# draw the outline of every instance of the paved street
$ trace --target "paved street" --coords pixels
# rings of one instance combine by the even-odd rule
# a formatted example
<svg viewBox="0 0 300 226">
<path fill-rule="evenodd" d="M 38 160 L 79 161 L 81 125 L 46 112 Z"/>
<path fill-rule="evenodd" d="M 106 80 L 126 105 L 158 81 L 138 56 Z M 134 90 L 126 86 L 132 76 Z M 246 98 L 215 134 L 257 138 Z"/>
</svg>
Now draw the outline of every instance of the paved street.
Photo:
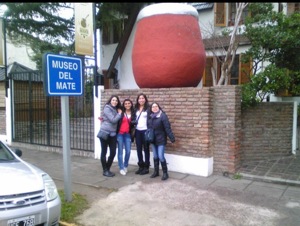
<svg viewBox="0 0 300 226">
<path fill-rule="evenodd" d="M 99 160 L 86 157 L 71 156 L 72 176 L 72 191 L 85 195 L 92 206 L 76 219 L 81 225 L 90 226 L 94 225 L 117 226 L 115 225 L 126 226 L 143 225 L 150 226 L 154 225 L 179 226 L 185 225 L 204 226 L 222 225 L 243 226 L 253 225 L 276 226 L 293 226 L 300 225 L 300 186 L 292 183 L 270 183 L 259 180 L 243 178 L 237 180 L 221 175 L 213 175 L 209 177 L 202 177 L 173 172 L 169 172 L 170 178 L 166 181 L 161 181 L 160 177 L 153 179 L 149 178 L 153 170 L 147 176 L 135 175 L 136 166 L 131 165 L 126 176 L 120 175 L 115 161 L 111 170 L 117 174 L 112 178 L 103 177 Z M 31 150 L 23 148 L 23 159 L 36 165 L 50 174 L 54 179 L 59 189 L 64 189 L 64 181 L 63 158 L 62 154 L 51 152 Z"/>
</svg>

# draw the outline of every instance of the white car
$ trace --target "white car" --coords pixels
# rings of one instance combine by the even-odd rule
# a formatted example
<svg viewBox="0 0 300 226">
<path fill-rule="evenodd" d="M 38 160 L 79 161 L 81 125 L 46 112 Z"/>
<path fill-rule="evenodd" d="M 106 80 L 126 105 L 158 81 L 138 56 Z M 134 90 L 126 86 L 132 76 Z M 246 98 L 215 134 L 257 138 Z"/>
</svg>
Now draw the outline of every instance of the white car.
<svg viewBox="0 0 300 226">
<path fill-rule="evenodd" d="M 59 225 L 61 213 L 61 200 L 54 182 L 49 175 L 40 169 L 21 159 L 22 151 L 18 150 L 12 150 L 0 140 L 0 226 L 31 226 L 35 225 L 50 226 Z"/>
</svg>

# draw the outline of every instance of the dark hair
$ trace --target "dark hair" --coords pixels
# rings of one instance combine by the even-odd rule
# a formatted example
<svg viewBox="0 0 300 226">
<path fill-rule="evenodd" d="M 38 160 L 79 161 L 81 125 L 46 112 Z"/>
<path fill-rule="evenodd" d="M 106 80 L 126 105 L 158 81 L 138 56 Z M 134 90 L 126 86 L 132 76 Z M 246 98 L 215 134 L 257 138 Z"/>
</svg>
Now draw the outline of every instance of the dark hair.
<svg viewBox="0 0 300 226">
<path fill-rule="evenodd" d="M 125 102 L 127 101 L 128 103 L 128 100 L 131 104 L 131 110 L 130 108 L 131 112 L 132 117 L 131 115 L 132 118 L 134 114 L 134 106 L 132 101 L 128 98 L 124 99 L 124 100 L 122 104 L 122 111 L 125 112 L 126 111 L 125 106 Z"/>
<path fill-rule="evenodd" d="M 135 110 L 139 110 L 140 105 L 138 101 L 139 97 L 142 96 L 144 97 L 146 101 L 145 102 L 143 110 L 144 111 L 148 110 L 149 106 L 149 104 L 148 99 L 146 95 L 142 93 L 138 94 L 138 95 L 136 99 Z"/>
<path fill-rule="evenodd" d="M 114 99 L 114 97 L 118 100 L 118 104 L 116 106 L 117 110 L 118 108 L 121 109 L 121 103 L 119 97 L 116 95 L 112 95 L 106 103 L 106 104 L 110 104 L 113 97 Z"/>
<path fill-rule="evenodd" d="M 160 105 L 156 102 L 154 102 L 150 104 L 149 109 L 151 113 L 152 111 L 152 107 L 155 103 L 158 107 L 160 111 L 161 110 L 163 113 L 163 110 Z"/>
</svg>

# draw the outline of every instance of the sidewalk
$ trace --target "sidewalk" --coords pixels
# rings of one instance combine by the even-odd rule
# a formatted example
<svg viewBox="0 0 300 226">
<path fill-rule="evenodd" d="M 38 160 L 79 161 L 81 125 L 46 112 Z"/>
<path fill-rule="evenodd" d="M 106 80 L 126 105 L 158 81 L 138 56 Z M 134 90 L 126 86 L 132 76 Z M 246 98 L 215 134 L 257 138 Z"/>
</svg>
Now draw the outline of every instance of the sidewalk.
<svg viewBox="0 0 300 226">
<path fill-rule="evenodd" d="M 278 160 L 265 164 L 258 162 L 243 166 L 241 172 L 242 178 L 237 180 L 222 175 L 213 175 L 207 178 L 174 172 L 169 172 L 170 178 L 166 181 L 161 181 L 160 176 L 151 180 L 152 167 L 148 175 L 136 175 L 137 166 L 130 165 L 126 176 L 120 176 L 116 161 L 114 162 L 111 171 L 117 174 L 114 178 L 103 177 L 100 161 L 96 159 L 85 157 L 71 156 L 72 190 L 87 196 L 92 203 L 92 207 L 77 219 L 84 225 L 150 225 L 168 225 L 172 226 L 193 225 L 300 225 L 300 185 L 299 181 L 300 171 L 300 164 L 298 159 Z M 55 181 L 60 189 L 64 189 L 64 178 L 63 155 L 58 153 L 25 149 L 21 148 L 23 152 L 22 158 L 46 171 Z M 278 170 L 274 170 L 282 164 L 288 165 L 285 174 L 281 171 L 276 174 Z M 283 178 L 290 170 L 293 176 Z M 269 183 L 264 181 L 272 181 L 277 183 Z M 282 177 L 273 177 L 277 175 Z"/>
<path fill-rule="evenodd" d="M 239 171 L 244 178 L 269 182 L 285 184 L 294 185 L 300 185 L 300 155 L 291 155 L 289 156 L 281 157 L 268 160 L 252 161 L 245 162 L 239 170 Z"/>
</svg>

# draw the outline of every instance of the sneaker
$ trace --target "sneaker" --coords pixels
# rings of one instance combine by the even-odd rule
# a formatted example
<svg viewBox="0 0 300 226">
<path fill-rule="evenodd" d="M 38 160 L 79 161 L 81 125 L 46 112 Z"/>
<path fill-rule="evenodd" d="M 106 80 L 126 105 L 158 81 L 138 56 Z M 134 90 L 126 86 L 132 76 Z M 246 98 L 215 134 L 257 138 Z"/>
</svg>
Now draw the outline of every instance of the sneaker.
<svg viewBox="0 0 300 226">
<path fill-rule="evenodd" d="M 127 167 L 124 167 L 124 168 L 125 173 L 129 172 L 128 171 Z"/>
<path fill-rule="evenodd" d="M 120 169 L 120 174 L 122 175 L 126 175 L 126 172 L 122 169 L 121 171 Z"/>
</svg>

